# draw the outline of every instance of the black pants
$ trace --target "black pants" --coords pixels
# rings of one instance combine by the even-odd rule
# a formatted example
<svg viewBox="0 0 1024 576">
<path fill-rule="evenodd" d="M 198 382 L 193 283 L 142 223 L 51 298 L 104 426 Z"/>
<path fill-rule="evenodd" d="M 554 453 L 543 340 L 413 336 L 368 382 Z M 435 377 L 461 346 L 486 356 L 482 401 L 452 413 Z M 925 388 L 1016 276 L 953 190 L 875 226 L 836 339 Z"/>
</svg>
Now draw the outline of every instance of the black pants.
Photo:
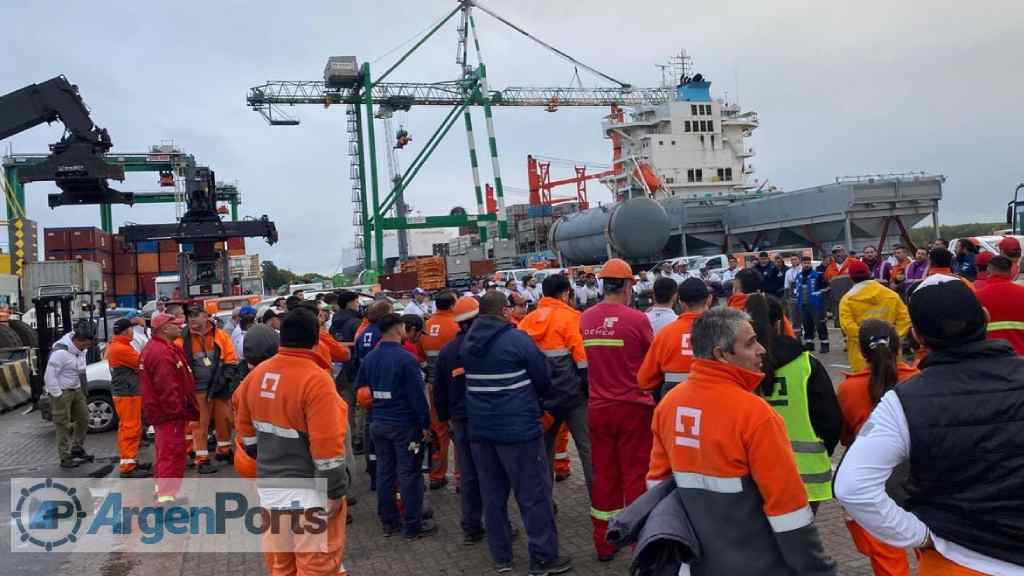
<svg viewBox="0 0 1024 576">
<path fill-rule="evenodd" d="M 803 341 L 805 345 L 814 343 L 815 331 L 821 344 L 829 344 L 829 338 L 824 309 L 820 309 L 809 305 L 804 305 L 801 310 Z"/>
<path fill-rule="evenodd" d="M 452 420 L 450 424 L 456 450 L 460 476 L 459 488 L 461 511 L 461 527 L 465 535 L 476 535 L 484 531 L 482 519 L 483 513 L 483 505 L 479 474 L 472 452 L 468 436 L 468 421 L 464 420 L 460 421 Z"/>
</svg>

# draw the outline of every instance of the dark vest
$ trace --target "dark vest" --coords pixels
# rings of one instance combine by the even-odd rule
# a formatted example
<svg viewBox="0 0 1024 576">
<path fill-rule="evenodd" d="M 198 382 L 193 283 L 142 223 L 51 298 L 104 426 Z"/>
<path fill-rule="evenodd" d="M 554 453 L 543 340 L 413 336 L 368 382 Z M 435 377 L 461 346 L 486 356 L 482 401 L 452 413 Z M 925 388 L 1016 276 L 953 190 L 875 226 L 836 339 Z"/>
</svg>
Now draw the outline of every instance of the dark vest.
<svg viewBox="0 0 1024 576">
<path fill-rule="evenodd" d="M 1024 566 L 1024 358 L 1017 357 L 1007 341 L 987 340 L 962 346 L 958 350 L 934 351 L 921 363 L 922 373 L 895 387 L 909 426 L 911 452 L 907 507 L 939 537 L 993 558 Z"/>
</svg>

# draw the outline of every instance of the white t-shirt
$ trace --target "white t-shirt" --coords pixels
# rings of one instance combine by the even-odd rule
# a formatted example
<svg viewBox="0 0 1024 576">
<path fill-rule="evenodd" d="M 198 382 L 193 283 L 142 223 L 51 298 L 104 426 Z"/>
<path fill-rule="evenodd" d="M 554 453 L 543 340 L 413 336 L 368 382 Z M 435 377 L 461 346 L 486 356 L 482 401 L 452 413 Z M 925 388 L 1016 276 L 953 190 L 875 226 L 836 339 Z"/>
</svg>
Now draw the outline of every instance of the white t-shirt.
<svg viewBox="0 0 1024 576">
<path fill-rule="evenodd" d="M 736 275 L 740 270 L 738 267 L 734 269 L 726 269 L 722 271 L 721 276 L 721 280 L 723 283 L 730 282 L 734 280 Z"/>
<path fill-rule="evenodd" d="M 655 335 L 663 328 L 678 318 L 677 315 L 673 309 L 655 305 L 645 313 L 649 320 Z"/>
<path fill-rule="evenodd" d="M 405 314 L 412 314 L 421 317 L 421 318 L 429 315 L 429 304 L 423 305 L 413 300 L 403 308 L 402 313 Z"/>
</svg>

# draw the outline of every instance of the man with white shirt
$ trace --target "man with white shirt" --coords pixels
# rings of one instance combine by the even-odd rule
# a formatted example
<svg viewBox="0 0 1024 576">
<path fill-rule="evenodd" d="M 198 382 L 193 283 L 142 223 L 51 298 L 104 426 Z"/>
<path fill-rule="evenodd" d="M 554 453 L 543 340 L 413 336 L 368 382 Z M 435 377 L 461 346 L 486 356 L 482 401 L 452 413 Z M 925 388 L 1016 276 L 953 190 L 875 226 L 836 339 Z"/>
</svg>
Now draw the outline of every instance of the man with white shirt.
<svg viewBox="0 0 1024 576">
<path fill-rule="evenodd" d="M 634 294 L 639 295 L 644 293 L 653 291 L 654 287 L 654 282 L 649 277 L 647 271 L 640 271 L 638 275 L 640 277 L 633 288 Z"/>
<path fill-rule="evenodd" d="M 835 496 L 855 521 L 891 547 L 918 547 L 918 573 L 923 576 L 955 574 L 1024 574 L 1024 547 L 1021 543 L 1024 525 L 1024 404 L 1020 401 L 1024 385 L 1024 360 L 1003 340 L 985 340 L 988 315 L 968 285 L 951 276 L 936 275 L 925 280 L 911 295 L 909 308 L 915 338 L 930 352 L 920 363 L 921 373 L 895 386 L 883 396 L 846 454 L 834 484 Z M 905 509 L 896 504 L 884 488 L 895 467 L 907 460 L 910 464 Z"/>
<path fill-rule="evenodd" d="M 428 293 L 424 290 L 418 287 L 413 290 L 413 300 L 403 308 L 403 314 L 412 314 L 425 319 L 430 315 L 430 307 L 428 299 Z"/>
<path fill-rule="evenodd" d="M 674 321 L 678 316 L 673 308 L 677 298 L 678 292 L 678 286 L 671 278 L 661 277 L 654 284 L 654 298 L 655 304 L 646 313 L 651 325 L 654 334 L 656 335 L 663 328 Z"/>
<path fill-rule="evenodd" d="M 531 305 L 536 305 L 543 296 L 542 289 L 534 275 L 530 274 L 524 277 L 523 282 L 523 288 L 521 292 L 523 296 L 527 298 Z"/>
<path fill-rule="evenodd" d="M 89 413 L 83 388 L 86 378 L 86 352 L 92 347 L 95 337 L 95 329 L 89 321 L 79 321 L 74 330 L 66 335 L 53 345 L 45 368 L 44 379 L 45 389 L 50 398 L 52 417 L 56 430 L 57 445 L 61 468 L 73 468 L 94 458 L 83 449 L 88 427 Z"/>
<path fill-rule="evenodd" d="M 671 276 L 673 280 L 675 280 L 677 284 L 680 284 L 688 278 L 693 277 L 699 278 L 699 273 L 689 271 L 688 266 L 688 262 L 684 259 L 675 263 L 673 272 Z"/>
<path fill-rule="evenodd" d="M 724 288 L 728 289 L 734 280 L 736 275 L 739 271 L 737 258 L 733 255 L 729 254 L 727 258 L 728 267 L 721 272 L 721 280 Z"/>
</svg>

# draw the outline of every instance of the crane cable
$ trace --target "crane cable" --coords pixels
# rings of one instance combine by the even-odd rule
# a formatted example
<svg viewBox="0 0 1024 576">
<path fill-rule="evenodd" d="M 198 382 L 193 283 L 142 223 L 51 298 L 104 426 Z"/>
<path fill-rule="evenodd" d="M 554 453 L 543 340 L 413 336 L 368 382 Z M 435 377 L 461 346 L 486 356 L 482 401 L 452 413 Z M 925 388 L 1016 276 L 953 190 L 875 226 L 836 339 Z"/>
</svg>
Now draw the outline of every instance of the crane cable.
<svg viewBox="0 0 1024 576">
<path fill-rule="evenodd" d="M 375 64 L 397 51 L 407 46 L 423 35 L 445 19 L 445 17 L 441 17 L 432 22 L 430 25 L 412 36 L 405 41 L 389 50 L 370 62 L 371 64 Z"/>
<path fill-rule="evenodd" d="M 564 52 L 532 35 L 523 29 L 516 25 L 474 0 L 472 5 L 530 39 L 565 59 L 574 64 L 592 73 L 616 84 L 623 88 L 631 88 L 631 85 L 620 81 L 589 66 L 583 63 Z"/>
</svg>

